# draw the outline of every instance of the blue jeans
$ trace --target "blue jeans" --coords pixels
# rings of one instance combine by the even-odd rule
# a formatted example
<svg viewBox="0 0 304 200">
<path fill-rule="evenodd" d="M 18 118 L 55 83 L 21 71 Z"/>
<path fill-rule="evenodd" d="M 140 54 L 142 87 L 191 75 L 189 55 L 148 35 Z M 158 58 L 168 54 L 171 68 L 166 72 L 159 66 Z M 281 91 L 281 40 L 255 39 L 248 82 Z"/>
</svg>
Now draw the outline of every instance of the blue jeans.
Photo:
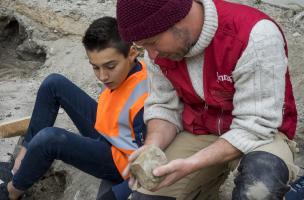
<svg viewBox="0 0 304 200">
<path fill-rule="evenodd" d="M 116 167 L 112 158 L 111 145 L 105 138 L 94 129 L 95 120 L 96 118 L 97 102 L 70 81 L 61 75 L 57 74 L 50 74 L 43 82 L 39 88 L 30 124 L 23 145 L 27 148 L 27 152 L 18 171 L 13 177 L 13 185 L 20 190 L 26 190 L 42 177 L 50 167 L 54 160 L 60 160 L 98 178 L 105 179 L 117 183 L 123 182 L 123 180 Z M 53 127 L 60 106 L 64 109 L 78 129 L 81 135 L 76 134 L 60 128 Z"/>
<path fill-rule="evenodd" d="M 304 198 L 304 176 L 302 176 L 294 182 L 290 184 L 291 186 L 291 190 L 285 195 L 285 199 L 288 200 L 303 200 Z"/>
</svg>

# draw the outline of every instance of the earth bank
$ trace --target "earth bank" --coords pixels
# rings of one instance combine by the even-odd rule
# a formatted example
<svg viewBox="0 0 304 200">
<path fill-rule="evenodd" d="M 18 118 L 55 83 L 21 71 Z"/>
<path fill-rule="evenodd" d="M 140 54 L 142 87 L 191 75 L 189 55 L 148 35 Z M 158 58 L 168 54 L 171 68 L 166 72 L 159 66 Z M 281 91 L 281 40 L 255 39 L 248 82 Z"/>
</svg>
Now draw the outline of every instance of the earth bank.
<svg viewBox="0 0 304 200">
<path fill-rule="evenodd" d="M 65 75 L 92 96 L 96 98 L 100 90 L 98 86 L 81 43 L 81 37 L 89 24 L 95 19 L 106 15 L 115 16 L 115 0 L 80 0 L 76 1 L 68 0 L 0 0 L 0 57 L 1 61 L 0 68 L 0 122 L 26 116 L 31 114 L 37 90 L 42 80 L 50 73 L 59 73 Z M 279 23 L 285 32 L 289 47 L 289 63 L 298 111 L 297 141 L 301 152 L 296 155 L 296 163 L 304 169 L 304 91 L 301 87 L 304 83 L 304 60 L 304 18 L 302 13 L 304 9 L 301 4 L 292 7 L 288 6 L 266 4 L 261 1 L 234 0 L 257 8 L 267 13 Z M 95 199 L 100 181 L 72 167 L 61 162 L 56 162 L 44 178 L 28 192 L 26 199 L 30 200 L 39 199 L 74 200 L 86 200 Z M 0 161 L 6 162 L 13 158 L 19 138 L 0 139 Z M 55 126 L 63 127 L 78 132 L 62 109 Z M 232 177 L 230 177 L 221 189 L 221 199 L 228 199 L 233 186 Z"/>
</svg>

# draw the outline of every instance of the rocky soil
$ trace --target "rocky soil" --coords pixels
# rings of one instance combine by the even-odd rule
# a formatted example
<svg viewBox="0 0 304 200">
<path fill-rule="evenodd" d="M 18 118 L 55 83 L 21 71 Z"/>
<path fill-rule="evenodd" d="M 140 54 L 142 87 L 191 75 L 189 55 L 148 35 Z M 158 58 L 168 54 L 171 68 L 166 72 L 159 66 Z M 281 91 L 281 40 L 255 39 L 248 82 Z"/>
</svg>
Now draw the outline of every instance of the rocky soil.
<svg viewBox="0 0 304 200">
<path fill-rule="evenodd" d="M 75 1 L 69 0 L 0 0 L 0 118 L 0 122 L 26 116 L 31 114 L 37 90 L 42 80 L 50 73 L 60 73 L 65 75 L 93 97 L 97 97 L 99 90 L 98 86 L 81 43 L 81 37 L 90 22 L 99 17 L 107 15 L 115 16 L 115 0 L 79 0 Z M 299 145 L 300 151 L 296 156 L 296 163 L 304 169 L 304 92 L 303 88 L 304 82 L 304 22 L 303 7 L 297 6 L 290 9 L 266 4 L 261 1 L 243 0 L 232 0 L 255 7 L 267 13 L 279 23 L 285 32 L 289 46 L 289 63 L 299 115 L 296 139 Z M 27 193 L 27 200 L 42 199 L 70 200 L 95 199 L 99 184 L 99 180 L 80 172 L 76 169 L 57 161 L 47 175 Z M 0 141 L 0 150 L 5 154 L 0 154 L 0 158 L 9 157 L 12 152 L 6 152 L 6 150 L 15 146 L 19 138 L 13 138 Z M 78 132 L 64 112 L 60 111 L 56 126 L 63 127 Z M 221 199 L 227 199 L 233 185 L 230 178 L 222 188 Z"/>
</svg>

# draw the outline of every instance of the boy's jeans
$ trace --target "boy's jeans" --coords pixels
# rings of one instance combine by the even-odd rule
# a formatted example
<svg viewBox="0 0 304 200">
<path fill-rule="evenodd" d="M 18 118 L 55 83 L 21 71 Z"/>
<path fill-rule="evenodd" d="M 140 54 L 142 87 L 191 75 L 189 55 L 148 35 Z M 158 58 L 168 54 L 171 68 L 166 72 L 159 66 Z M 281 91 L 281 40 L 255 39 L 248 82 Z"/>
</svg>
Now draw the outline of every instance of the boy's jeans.
<svg viewBox="0 0 304 200">
<path fill-rule="evenodd" d="M 111 150 L 111 144 L 106 141 L 94 128 L 96 116 L 97 105 L 96 101 L 89 96 L 83 91 L 66 78 L 58 74 L 50 74 L 43 82 L 39 88 L 35 105 L 28 131 L 25 137 L 23 145 L 27 148 L 27 152 L 18 171 L 13 177 L 13 184 L 17 189 L 26 190 L 42 177 L 49 168 L 54 160 L 61 160 L 68 164 L 72 165 L 81 170 L 99 178 L 108 180 L 119 183 L 123 181 L 113 162 Z M 76 134 L 60 128 L 53 127 L 60 106 L 63 108 L 77 127 L 81 135 Z"/>
</svg>

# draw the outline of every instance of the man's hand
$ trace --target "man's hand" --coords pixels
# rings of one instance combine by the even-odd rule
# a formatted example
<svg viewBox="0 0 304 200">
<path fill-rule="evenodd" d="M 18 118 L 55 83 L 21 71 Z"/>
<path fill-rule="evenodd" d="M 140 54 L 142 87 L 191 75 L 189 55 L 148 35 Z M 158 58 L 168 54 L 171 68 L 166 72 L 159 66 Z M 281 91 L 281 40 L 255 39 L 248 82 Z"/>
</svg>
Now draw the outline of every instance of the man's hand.
<svg viewBox="0 0 304 200">
<path fill-rule="evenodd" d="M 169 186 L 186 176 L 192 172 L 192 165 L 189 159 L 175 159 L 177 160 L 173 160 L 167 164 L 159 167 L 153 170 L 153 174 L 156 176 L 162 176 L 166 175 L 166 178 L 155 188 L 151 191 L 156 191 L 162 188 Z"/>
</svg>

